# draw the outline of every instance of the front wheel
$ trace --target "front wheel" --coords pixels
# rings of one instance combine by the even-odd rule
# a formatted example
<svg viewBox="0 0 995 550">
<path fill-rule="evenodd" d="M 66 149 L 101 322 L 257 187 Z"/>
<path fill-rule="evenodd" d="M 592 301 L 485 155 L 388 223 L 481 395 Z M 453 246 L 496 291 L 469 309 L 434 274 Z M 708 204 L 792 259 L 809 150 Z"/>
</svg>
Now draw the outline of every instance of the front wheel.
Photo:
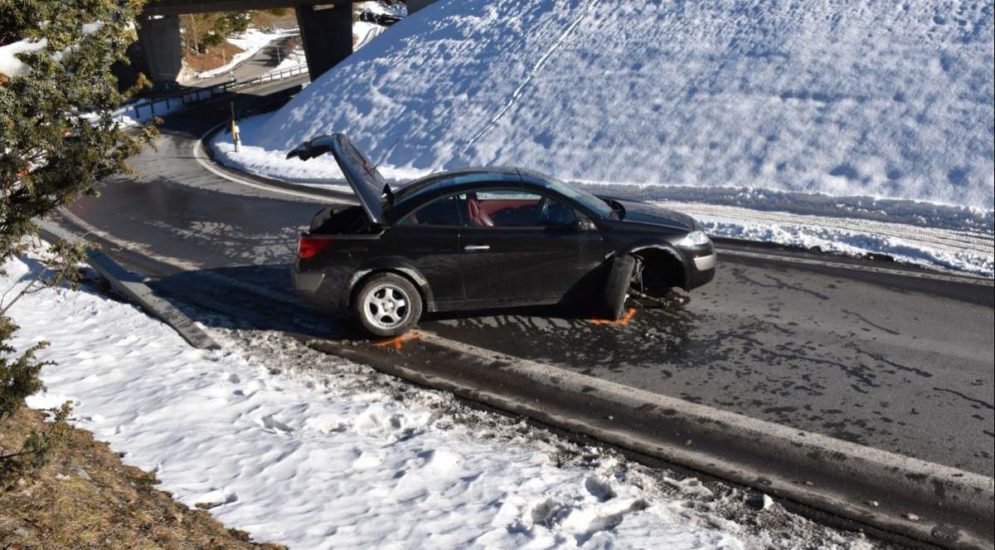
<svg viewBox="0 0 995 550">
<path fill-rule="evenodd" d="M 625 313 L 625 304 L 637 261 L 630 255 L 614 256 L 608 268 L 608 274 L 601 292 L 600 299 L 597 309 L 599 314 L 605 318 L 614 320 L 622 318 Z"/>
<path fill-rule="evenodd" d="M 411 329 L 420 319 L 422 312 L 422 301 L 419 292 L 409 280 L 394 273 L 382 273 L 370 277 L 359 290 L 353 304 L 354 313 L 365 331 L 377 337 L 392 337 L 401 335 Z"/>
</svg>

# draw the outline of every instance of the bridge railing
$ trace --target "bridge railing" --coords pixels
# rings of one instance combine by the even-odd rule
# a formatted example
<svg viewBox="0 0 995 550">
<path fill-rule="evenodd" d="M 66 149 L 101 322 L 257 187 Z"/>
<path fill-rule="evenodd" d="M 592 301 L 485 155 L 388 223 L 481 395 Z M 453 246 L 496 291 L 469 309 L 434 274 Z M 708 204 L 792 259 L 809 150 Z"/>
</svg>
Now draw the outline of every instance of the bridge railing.
<svg viewBox="0 0 995 550">
<path fill-rule="evenodd" d="M 275 71 L 256 77 L 240 81 L 233 79 L 210 87 L 189 89 L 182 92 L 164 97 L 144 99 L 128 105 L 119 113 L 123 117 L 129 117 L 137 121 L 147 120 L 153 117 L 165 115 L 213 98 L 226 95 L 236 90 L 242 89 L 256 85 L 288 79 L 307 73 L 308 69 L 306 65 L 300 65 Z"/>
<path fill-rule="evenodd" d="M 308 68 L 306 64 L 302 64 L 277 71 L 270 72 L 260 76 L 241 81 L 230 81 L 231 86 L 228 89 L 239 89 L 264 83 L 282 80 L 308 73 Z"/>
</svg>

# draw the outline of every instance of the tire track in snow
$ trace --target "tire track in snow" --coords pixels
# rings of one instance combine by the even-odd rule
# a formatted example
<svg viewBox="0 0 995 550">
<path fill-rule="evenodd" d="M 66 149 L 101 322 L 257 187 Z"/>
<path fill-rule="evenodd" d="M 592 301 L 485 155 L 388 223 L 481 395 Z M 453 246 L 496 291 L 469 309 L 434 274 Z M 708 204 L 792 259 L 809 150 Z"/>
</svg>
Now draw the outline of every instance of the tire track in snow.
<svg viewBox="0 0 995 550">
<path fill-rule="evenodd" d="M 547 62 L 552 56 L 573 33 L 576 28 L 589 13 L 598 0 L 589 0 L 581 12 L 560 35 L 536 63 L 513 93 L 509 101 L 475 134 L 469 140 L 460 150 L 460 155 L 464 153 L 492 129 L 517 102 L 534 78 L 540 73 Z"/>
</svg>

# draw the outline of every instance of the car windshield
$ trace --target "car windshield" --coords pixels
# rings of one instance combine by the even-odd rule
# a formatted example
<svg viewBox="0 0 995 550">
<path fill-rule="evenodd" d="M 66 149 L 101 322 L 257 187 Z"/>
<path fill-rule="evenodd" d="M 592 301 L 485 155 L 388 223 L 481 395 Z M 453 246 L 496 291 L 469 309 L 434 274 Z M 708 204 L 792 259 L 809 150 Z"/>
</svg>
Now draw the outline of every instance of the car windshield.
<svg viewBox="0 0 995 550">
<path fill-rule="evenodd" d="M 597 213 L 599 217 L 604 218 L 608 217 L 613 214 L 614 210 L 608 203 L 594 195 L 585 191 L 580 190 L 563 182 L 550 177 L 545 177 L 544 183 L 546 187 L 580 203 L 589 209 Z"/>
</svg>

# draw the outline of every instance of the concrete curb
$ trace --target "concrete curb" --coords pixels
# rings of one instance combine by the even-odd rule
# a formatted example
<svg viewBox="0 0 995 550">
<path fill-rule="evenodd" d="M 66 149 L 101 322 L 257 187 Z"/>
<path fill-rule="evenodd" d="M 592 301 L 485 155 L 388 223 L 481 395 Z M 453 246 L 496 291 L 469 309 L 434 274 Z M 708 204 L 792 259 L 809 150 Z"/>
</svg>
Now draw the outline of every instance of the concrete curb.
<svg viewBox="0 0 995 550">
<path fill-rule="evenodd" d="M 339 203 L 358 204 L 356 197 L 351 191 L 339 191 L 317 187 L 309 187 L 304 185 L 261 176 L 232 168 L 215 158 L 215 151 L 209 142 L 214 136 L 225 129 L 227 121 L 211 128 L 195 141 L 193 147 L 193 155 L 196 161 L 207 170 L 224 179 L 253 187 L 261 187 L 268 190 Z"/>
<path fill-rule="evenodd" d="M 111 286 L 150 314 L 161 320 L 172 328 L 189 344 L 200 349 L 220 349 L 219 345 L 204 331 L 188 317 L 170 303 L 155 295 L 139 276 L 123 268 L 102 252 L 90 249 L 87 253 L 88 262 Z M 45 240 L 61 239 L 71 241 L 81 241 L 79 237 L 51 223 L 41 222 L 42 233 Z"/>
<path fill-rule="evenodd" d="M 368 364 L 386 373 L 517 414 L 701 472 L 755 488 L 778 497 L 905 538 L 949 548 L 991 548 L 995 539 L 992 522 L 995 487 L 991 478 L 672 398 L 546 365 L 508 356 L 421 332 L 419 343 L 409 343 L 401 354 L 374 347 L 312 340 L 307 343 L 313 348 Z"/>
</svg>

